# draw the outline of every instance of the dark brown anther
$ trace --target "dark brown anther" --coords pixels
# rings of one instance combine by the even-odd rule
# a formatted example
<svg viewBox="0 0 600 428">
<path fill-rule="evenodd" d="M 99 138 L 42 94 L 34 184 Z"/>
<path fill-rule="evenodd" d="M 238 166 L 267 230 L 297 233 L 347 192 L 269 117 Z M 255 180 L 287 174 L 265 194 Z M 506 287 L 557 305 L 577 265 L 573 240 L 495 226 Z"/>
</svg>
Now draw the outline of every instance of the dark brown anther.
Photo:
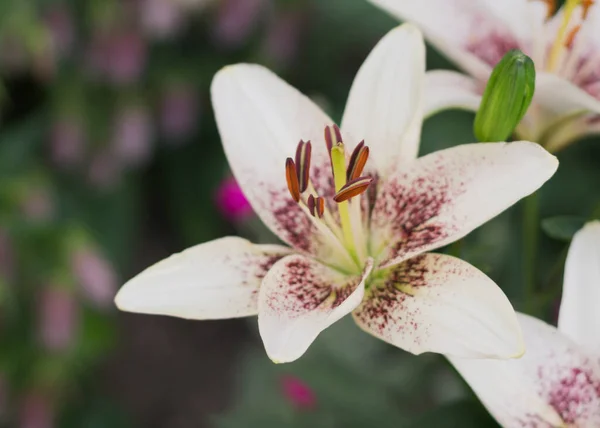
<svg viewBox="0 0 600 428">
<path fill-rule="evenodd" d="M 315 207 L 316 201 L 315 203 L 315 198 L 312 194 L 308 196 L 307 204 L 308 208 L 311 215 L 315 216 Z"/>
<path fill-rule="evenodd" d="M 286 171 L 286 178 L 287 184 L 290 194 L 295 201 L 299 203 L 300 197 L 299 185 L 296 168 L 294 161 L 290 158 L 287 158 L 285 167 Z"/>
<path fill-rule="evenodd" d="M 331 127 L 327 126 L 324 131 L 325 140 L 329 156 L 330 156 L 332 147 L 333 147 L 334 142 L 333 141 L 333 136 L 331 132 Z"/>
<path fill-rule="evenodd" d="M 339 143 L 343 143 L 341 132 L 337 125 L 330 126 L 332 127 L 327 126 L 324 133 L 325 135 L 325 139 L 328 151 L 330 153 L 333 146 Z"/>
<path fill-rule="evenodd" d="M 316 215 L 320 218 L 322 218 L 324 214 L 324 207 L 325 209 L 324 202 L 324 198 L 320 197 L 317 197 L 316 199 L 316 203 L 315 207 Z"/>
<path fill-rule="evenodd" d="M 334 201 L 338 203 L 346 201 L 352 198 L 365 192 L 374 179 L 371 177 L 359 177 L 346 183 L 334 197 L 333 196 Z"/>
<path fill-rule="evenodd" d="M 299 184 L 299 189 L 300 193 L 304 192 L 308 188 L 311 156 L 312 149 L 310 141 L 308 142 L 300 141 L 297 148 L 296 152 L 295 161 L 297 171 L 297 175 Z"/>
<path fill-rule="evenodd" d="M 369 156 L 369 147 L 364 145 L 364 141 L 360 142 L 351 155 L 347 171 L 347 180 L 350 181 L 360 177 L 363 171 Z"/>
</svg>

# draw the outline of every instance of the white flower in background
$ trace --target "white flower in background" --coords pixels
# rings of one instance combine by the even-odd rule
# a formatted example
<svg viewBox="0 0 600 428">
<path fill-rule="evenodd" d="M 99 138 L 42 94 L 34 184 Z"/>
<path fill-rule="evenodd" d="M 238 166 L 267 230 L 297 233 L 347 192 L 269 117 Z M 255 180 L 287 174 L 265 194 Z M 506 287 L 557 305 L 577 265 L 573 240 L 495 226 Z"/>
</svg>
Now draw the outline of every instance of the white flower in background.
<svg viewBox="0 0 600 428">
<path fill-rule="evenodd" d="M 559 316 L 558 329 L 530 316 L 519 314 L 519 320 L 524 333 L 527 349 L 523 358 L 509 361 L 487 360 L 462 360 L 451 357 L 451 361 L 499 423 L 506 427 L 564 427 L 595 428 L 600 427 L 600 310 L 600 222 L 596 221 L 588 224 L 575 235 L 569 251 L 565 268 L 563 297 Z"/>
<path fill-rule="evenodd" d="M 591 0 L 566 0 L 565 4 L 553 17 L 557 1 L 547 0 L 369 0 L 399 18 L 419 25 L 430 42 L 473 78 L 449 71 L 440 70 L 430 74 L 431 84 L 447 95 L 445 99 L 438 99 L 439 105 L 477 109 L 479 100 L 492 69 L 505 53 L 516 47 L 532 58 L 536 65 L 537 72 L 536 93 L 529 111 L 516 131 L 518 138 L 539 142 L 551 151 L 555 151 L 583 136 L 590 134 L 600 134 L 600 7 Z"/>
<path fill-rule="evenodd" d="M 461 145 L 416 159 L 423 114 L 423 83 L 425 75 L 425 47 L 419 30 L 407 24 L 388 33 L 374 49 L 359 70 L 351 90 L 340 130 L 313 102 L 262 66 L 243 64 L 228 67 L 217 73 L 211 89 L 217 122 L 230 166 L 251 204 L 264 223 L 290 247 L 257 245 L 232 236 L 196 246 L 154 265 L 125 284 L 115 299 L 121 310 L 202 319 L 231 318 L 258 314 L 259 329 L 269 357 L 278 362 L 289 362 L 301 356 L 320 332 L 351 311 L 361 328 L 390 343 L 416 354 L 429 351 L 465 357 L 516 357 L 524 351 L 516 316 L 507 298 L 489 278 L 469 264 L 447 255 L 426 253 L 461 238 L 543 184 L 557 169 L 557 160 L 537 144 L 526 142 Z"/>
</svg>

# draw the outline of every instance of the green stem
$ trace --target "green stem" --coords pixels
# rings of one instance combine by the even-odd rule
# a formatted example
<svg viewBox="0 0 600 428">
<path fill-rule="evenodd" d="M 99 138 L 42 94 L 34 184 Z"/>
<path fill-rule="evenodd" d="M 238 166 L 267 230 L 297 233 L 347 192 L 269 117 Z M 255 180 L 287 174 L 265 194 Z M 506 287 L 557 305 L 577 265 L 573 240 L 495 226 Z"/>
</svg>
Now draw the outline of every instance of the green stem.
<svg viewBox="0 0 600 428">
<path fill-rule="evenodd" d="M 536 280 L 537 247 L 539 235 L 538 225 L 539 221 L 539 197 L 536 192 L 524 199 L 523 220 L 523 262 L 524 302 L 526 310 L 531 313 L 535 311 L 537 305 L 535 304 Z"/>
</svg>

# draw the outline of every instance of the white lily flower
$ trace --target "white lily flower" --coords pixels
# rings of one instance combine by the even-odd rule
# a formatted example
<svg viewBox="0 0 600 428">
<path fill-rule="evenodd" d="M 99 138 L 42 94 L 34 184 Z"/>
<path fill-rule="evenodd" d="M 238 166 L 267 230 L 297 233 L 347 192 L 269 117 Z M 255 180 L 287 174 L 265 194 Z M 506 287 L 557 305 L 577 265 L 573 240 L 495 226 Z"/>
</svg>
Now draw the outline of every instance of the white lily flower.
<svg viewBox="0 0 600 428">
<path fill-rule="evenodd" d="M 492 69 L 510 49 L 518 48 L 533 59 L 537 72 L 535 96 L 527 114 L 515 132 L 518 138 L 539 142 L 552 152 L 559 150 L 582 136 L 600 133 L 600 6 L 591 0 L 566 0 L 564 6 L 553 16 L 557 0 L 369 0 L 396 17 L 419 25 L 428 40 L 472 77 L 468 77 L 455 72 L 443 70 L 433 72 L 429 75 L 433 82 L 432 90 L 445 94 L 445 98 L 437 97 L 438 107 L 452 107 L 476 110 Z"/>
<path fill-rule="evenodd" d="M 538 188 L 557 170 L 557 160 L 537 144 L 526 142 L 461 145 L 416 159 L 423 113 L 423 84 L 425 72 L 425 47 L 419 30 L 408 24 L 391 31 L 376 46 L 358 72 L 350 93 L 340 130 L 311 100 L 259 65 L 240 64 L 222 69 L 213 80 L 212 97 L 218 127 L 232 171 L 260 219 L 289 246 L 257 246 L 239 238 L 225 238 L 194 247 L 154 265 L 125 284 L 115 300 L 119 308 L 127 311 L 171 315 L 197 319 L 237 317 L 258 314 L 259 330 L 268 354 L 275 362 L 291 362 L 302 355 L 320 332 L 351 311 L 361 328 L 403 349 L 417 354 L 428 351 L 467 357 L 516 357 L 523 353 L 522 336 L 512 307 L 498 286 L 471 265 L 448 255 L 425 253 L 455 241 Z"/>
<path fill-rule="evenodd" d="M 559 316 L 558 329 L 530 316 L 519 314 L 519 320 L 525 336 L 527 351 L 521 359 L 508 361 L 488 360 L 465 360 L 450 358 L 452 363 L 470 385 L 493 416 L 504 427 L 529 427 L 533 428 L 562 427 L 595 428 L 600 427 L 600 310 L 600 222 L 596 221 L 588 224 L 576 234 L 570 247 L 565 268 L 563 297 Z"/>
</svg>

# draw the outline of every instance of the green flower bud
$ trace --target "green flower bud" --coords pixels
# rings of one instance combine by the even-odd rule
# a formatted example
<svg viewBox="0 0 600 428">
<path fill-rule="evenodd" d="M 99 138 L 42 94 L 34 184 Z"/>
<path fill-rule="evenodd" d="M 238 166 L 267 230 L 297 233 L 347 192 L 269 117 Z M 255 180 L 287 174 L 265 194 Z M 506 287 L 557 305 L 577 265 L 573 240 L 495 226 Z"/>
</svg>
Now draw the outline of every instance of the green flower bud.
<svg viewBox="0 0 600 428">
<path fill-rule="evenodd" d="M 476 116 L 474 124 L 474 134 L 479 141 L 486 142 L 504 141 L 510 136 L 525 114 L 532 100 L 535 88 L 535 67 L 533 61 L 520 51 L 515 49 L 508 52 L 495 67 L 487 83 L 479 110 Z"/>
</svg>

